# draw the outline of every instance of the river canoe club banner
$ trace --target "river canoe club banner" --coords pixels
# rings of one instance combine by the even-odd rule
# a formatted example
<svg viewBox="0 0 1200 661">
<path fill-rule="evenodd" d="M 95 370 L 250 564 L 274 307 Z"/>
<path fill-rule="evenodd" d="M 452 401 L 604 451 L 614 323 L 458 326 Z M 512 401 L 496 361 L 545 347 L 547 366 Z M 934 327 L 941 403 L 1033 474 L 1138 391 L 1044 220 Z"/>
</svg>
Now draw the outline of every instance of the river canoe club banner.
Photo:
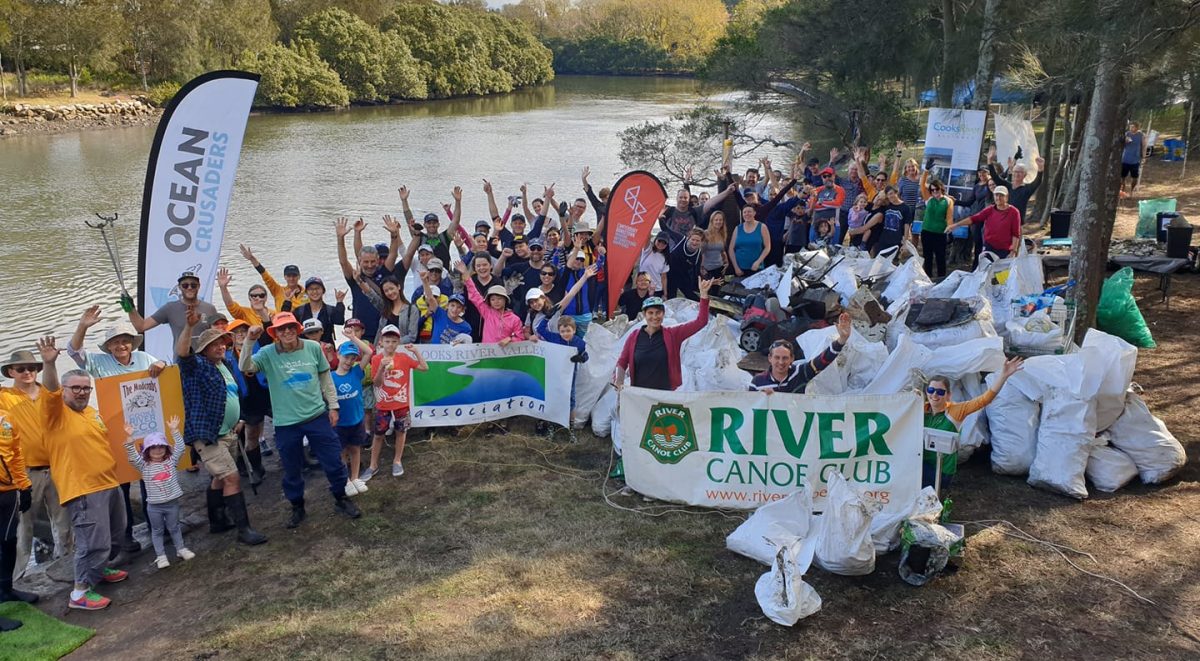
<svg viewBox="0 0 1200 661">
<path fill-rule="evenodd" d="M 414 427 L 424 427 L 475 424 L 520 415 L 541 419 L 565 426 L 569 423 L 571 387 L 575 363 L 569 362 L 575 348 L 544 342 L 517 342 L 504 347 L 492 344 L 444 345 L 420 345 L 429 366 L 429 371 L 411 371 L 411 419 Z"/>
<path fill-rule="evenodd" d="M 201 281 L 200 299 L 210 300 L 225 227 L 225 220 L 251 105 L 258 85 L 259 75 L 238 71 L 215 71 L 199 76 L 182 87 L 169 104 L 159 122 L 151 151 L 144 189 L 139 252 L 138 309 L 148 318 L 159 308 L 178 297 L 177 280 L 183 271 L 194 271 Z M 168 361 L 174 356 L 171 330 L 164 325 L 146 332 L 144 350 Z"/>
<path fill-rule="evenodd" d="M 654 498 L 698 506 L 749 509 L 783 498 L 803 485 L 811 485 L 816 512 L 822 510 L 830 473 L 836 469 L 886 510 L 909 508 L 921 489 L 923 438 L 922 400 L 914 394 L 838 396 L 789 395 L 752 392 L 674 392 L 625 387 L 620 396 L 621 431 L 626 482 L 635 491 Z"/>
</svg>

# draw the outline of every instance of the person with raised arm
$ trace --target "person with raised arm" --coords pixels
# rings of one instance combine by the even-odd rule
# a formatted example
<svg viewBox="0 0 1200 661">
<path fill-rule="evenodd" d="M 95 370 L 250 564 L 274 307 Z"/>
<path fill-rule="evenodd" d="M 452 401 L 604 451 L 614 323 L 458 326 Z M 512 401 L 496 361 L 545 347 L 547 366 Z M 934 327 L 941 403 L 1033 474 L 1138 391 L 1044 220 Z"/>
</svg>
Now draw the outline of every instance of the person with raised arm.
<svg viewBox="0 0 1200 661">
<path fill-rule="evenodd" d="M 178 297 L 157 308 L 150 317 L 144 317 L 134 308 L 132 299 L 122 299 L 128 310 L 128 318 L 134 329 L 139 333 L 143 333 L 164 323 L 170 326 L 173 337 L 172 343 L 177 341 L 184 326 L 187 314 L 190 309 L 195 309 L 201 314 L 202 323 L 216 317 L 218 313 L 215 307 L 211 303 L 199 299 L 200 279 L 197 273 L 190 271 L 184 271 L 177 280 L 177 291 Z M 177 292 L 173 289 L 172 294 Z"/>
<path fill-rule="evenodd" d="M 709 303 L 709 292 L 715 280 L 711 279 L 700 279 L 698 283 L 700 302 L 696 318 L 692 321 L 680 325 L 664 327 L 665 303 L 660 297 L 650 297 L 644 301 L 641 312 L 645 322 L 644 326 L 629 336 L 622 348 L 615 371 L 614 386 L 619 390 L 623 387 L 627 373 L 633 386 L 662 390 L 677 390 L 682 384 L 682 373 L 680 351 L 684 341 L 705 327 L 708 321 Z"/>
<path fill-rule="evenodd" d="M 239 244 L 239 249 L 243 257 L 247 259 L 260 275 L 264 284 L 273 298 L 275 312 L 285 310 L 285 304 L 290 304 L 289 309 L 299 308 L 305 301 L 305 288 L 300 285 L 301 272 L 298 266 L 294 264 L 285 265 L 283 272 L 286 286 L 280 285 L 262 265 L 249 247 L 243 244 Z"/>
<path fill-rule="evenodd" d="M 417 224 L 409 203 L 410 190 L 405 186 L 401 186 L 398 191 L 402 204 L 404 216 L 414 240 L 418 240 L 422 243 L 430 246 L 433 250 L 435 255 L 445 263 L 449 263 L 451 257 L 449 249 L 457 232 L 463 218 L 461 205 L 462 197 L 462 189 L 456 185 L 451 192 L 454 200 L 454 209 L 446 230 L 440 231 L 441 220 L 436 212 L 429 212 L 424 215 L 421 224 Z"/>
</svg>

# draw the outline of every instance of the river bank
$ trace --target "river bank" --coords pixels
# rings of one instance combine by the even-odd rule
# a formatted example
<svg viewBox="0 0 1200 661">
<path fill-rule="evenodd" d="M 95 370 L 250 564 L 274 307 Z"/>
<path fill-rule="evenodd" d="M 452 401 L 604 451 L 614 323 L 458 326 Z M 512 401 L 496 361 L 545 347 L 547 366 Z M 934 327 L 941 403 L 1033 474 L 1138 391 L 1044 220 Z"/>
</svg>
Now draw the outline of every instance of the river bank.
<svg viewBox="0 0 1200 661">
<path fill-rule="evenodd" d="M 39 104 L 14 103 L 0 106 L 0 137 L 10 137 L 20 135 L 58 133 L 103 128 L 123 127 L 156 124 L 162 112 L 143 98 L 134 96 L 127 99 L 117 98 L 100 103 Z"/>
</svg>

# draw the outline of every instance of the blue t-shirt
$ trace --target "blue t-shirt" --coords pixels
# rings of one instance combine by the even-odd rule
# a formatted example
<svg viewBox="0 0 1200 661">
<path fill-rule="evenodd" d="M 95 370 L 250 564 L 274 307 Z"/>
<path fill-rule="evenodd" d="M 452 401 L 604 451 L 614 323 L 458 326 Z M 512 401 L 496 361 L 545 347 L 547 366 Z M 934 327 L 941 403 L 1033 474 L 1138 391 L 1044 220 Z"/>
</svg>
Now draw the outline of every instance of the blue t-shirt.
<svg viewBox="0 0 1200 661">
<path fill-rule="evenodd" d="M 432 327 L 431 344 L 450 344 L 454 338 L 461 334 L 471 336 L 472 329 L 469 323 L 464 319 L 458 322 L 452 321 L 443 307 L 438 307 L 432 315 L 433 323 Z"/>
<path fill-rule="evenodd" d="M 1145 136 L 1140 131 L 1136 133 L 1128 132 L 1125 135 L 1127 140 L 1124 144 L 1122 154 L 1122 164 L 1131 165 L 1135 165 L 1141 162 L 1142 155 L 1145 149 Z"/>
<path fill-rule="evenodd" d="M 365 373 L 361 366 L 356 365 L 344 375 L 335 370 L 330 373 L 337 392 L 339 406 L 338 427 L 352 427 L 361 423 L 365 415 L 365 409 L 362 388 L 362 383 L 365 377 Z"/>
</svg>

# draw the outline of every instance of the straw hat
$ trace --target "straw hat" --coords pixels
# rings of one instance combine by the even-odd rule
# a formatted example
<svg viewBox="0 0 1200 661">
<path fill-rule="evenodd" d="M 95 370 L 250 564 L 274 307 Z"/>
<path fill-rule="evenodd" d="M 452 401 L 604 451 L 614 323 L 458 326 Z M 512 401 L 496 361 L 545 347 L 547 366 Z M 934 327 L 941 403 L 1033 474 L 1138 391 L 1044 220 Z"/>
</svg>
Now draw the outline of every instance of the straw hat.
<svg viewBox="0 0 1200 661">
<path fill-rule="evenodd" d="M 111 351 L 107 348 L 110 341 L 118 337 L 126 335 L 132 337 L 132 350 L 138 350 L 142 343 L 142 338 L 138 332 L 130 324 L 122 324 L 115 327 L 107 329 L 103 340 L 99 343 L 99 347 L 103 352 L 111 354 Z"/>
</svg>

